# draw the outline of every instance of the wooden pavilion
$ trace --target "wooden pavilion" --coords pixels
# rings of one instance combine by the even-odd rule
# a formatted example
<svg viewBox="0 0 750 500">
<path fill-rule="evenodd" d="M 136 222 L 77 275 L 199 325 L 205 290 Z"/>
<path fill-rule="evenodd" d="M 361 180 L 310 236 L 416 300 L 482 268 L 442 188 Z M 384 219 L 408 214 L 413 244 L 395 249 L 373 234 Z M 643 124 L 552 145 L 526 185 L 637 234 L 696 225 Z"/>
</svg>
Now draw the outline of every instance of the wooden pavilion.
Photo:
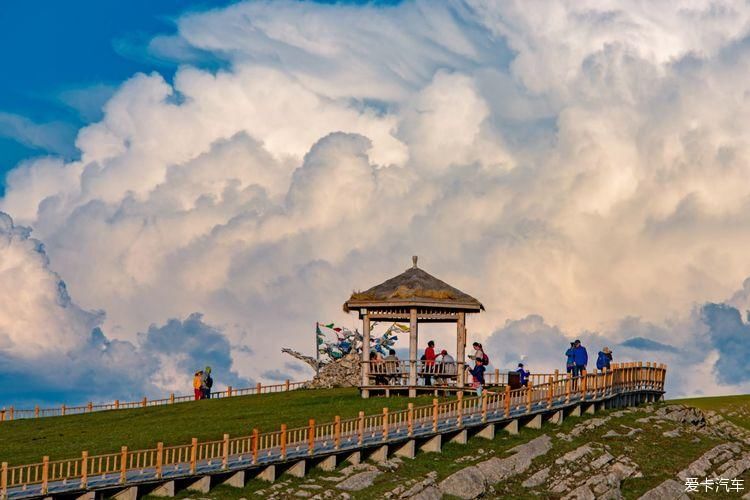
<svg viewBox="0 0 750 500">
<path fill-rule="evenodd" d="M 408 391 L 409 396 L 414 398 L 419 390 L 434 390 L 435 386 L 419 386 L 419 375 L 435 376 L 434 369 L 418 360 L 418 323 L 456 323 L 456 367 L 449 374 L 439 373 L 441 382 L 463 387 L 466 343 L 466 313 L 480 313 L 485 308 L 478 300 L 442 281 L 417 267 L 417 257 L 414 255 L 412 267 L 401 274 L 363 292 L 354 292 L 344 306 L 344 312 L 357 311 L 362 322 L 363 342 L 361 369 L 361 396 L 367 398 L 372 390 L 378 391 L 387 388 L 389 392 Z M 410 325 L 409 340 L 409 361 L 400 363 L 395 372 L 391 367 L 386 374 L 373 376 L 373 372 L 380 373 L 370 361 L 370 321 L 408 321 Z M 379 362 L 381 366 L 390 364 Z"/>
</svg>

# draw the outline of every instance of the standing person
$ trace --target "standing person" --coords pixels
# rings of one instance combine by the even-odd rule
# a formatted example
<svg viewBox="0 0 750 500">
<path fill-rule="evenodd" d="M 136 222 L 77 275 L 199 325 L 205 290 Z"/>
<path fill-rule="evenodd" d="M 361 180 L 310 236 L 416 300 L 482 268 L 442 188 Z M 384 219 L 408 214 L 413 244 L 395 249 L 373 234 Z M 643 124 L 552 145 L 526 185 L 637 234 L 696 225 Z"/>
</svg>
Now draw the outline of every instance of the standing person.
<svg viewBox="0 0 750 500">
<path fill-rule="evenodd" d="M 473 377 L 473 381 L 472 385 L 476 390 L 477 397 L 482 395 L 483 386 L 485 383 L 484 375 L 485 369 L 482 358 L 475 359 L 476 365 L 472 368 L 467 366 L 465 367 Z"/>
<path fill-rule="evenodd" d="M 482 344 L 478 342 L 474 342 L 472 345 L 475 351 L 473 355 L 468 355 L 469 359 L 475 360 L 478 359 L 482 359 L 483 365 L 487 366 L 489 359 L 483 350 Z"/>
<path fill-rule="evenodd" d="M 194 397 L 196 401 L 202 399 L 203 395 L 202 386 L 202 380 L 203 372 L 199 370 L 199 371 L 195 372 L 193 382 L 194 393 Z"/>
<path fill-rule="evenodd" d="M 572 376 L 576 376 L 573 374 L 575 367 L 575 342 L 570 342 L 570 346 L 565 353 L 567 358 L 566 363 L 566 372 Z"/>
<path fill-rule="evenodd" d="M 211 366 L 206 366 L 203 372 L 202 379 L 202 391 L 203 395 L 202 399 L 211 399 L 211 389 L 213 385 L 213 380 L 211 376 Z"/>
<path fill-rule="evenodd" d="M 434 341 L 430 340 L 428 343 L 423 356 L 425 362 L 424 365 L 424 379 L 425 385 L 431 385 L 432 381 L 431 374 L 435 372 L 435 365 L 436 355 L 434 347 Z"/>
<path fill-rule="evenodd" d="M 520 385 L 526 387 L 528 384 L 530 373 L 530 371 L 526 370 L 525 371 L 524 365 L 523 363 L 519 363 L 516 372 L 518 372 L 520 377 Z"/>
<path fill-rule="evenodd" d="M 610 369 L 612 360 L 612 351 L 608 347 L 604 347 L 598 354 L 596 365 L 597 369 L 601 371 L 608 370 Z"/>
<path fill-rule="evenodd" d="M 586 348 L 582 346 L 580 340 L 576 340 L 575 343 L 574 356 L 575 368 L 574 372 L 574 376 L 582 376 L 586 374 L 586 368 L 588 361 L 588 356 Z"/>
</svg>

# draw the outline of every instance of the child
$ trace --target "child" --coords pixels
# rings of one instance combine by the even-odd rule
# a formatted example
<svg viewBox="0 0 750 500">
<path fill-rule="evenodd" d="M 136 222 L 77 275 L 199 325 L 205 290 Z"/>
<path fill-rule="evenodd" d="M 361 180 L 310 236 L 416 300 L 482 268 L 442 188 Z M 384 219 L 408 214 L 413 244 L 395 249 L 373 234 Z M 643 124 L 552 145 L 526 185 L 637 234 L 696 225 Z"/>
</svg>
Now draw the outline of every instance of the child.
<svg viewBox="0 0 750 500">
<path fill-rule="evenodd" d="M 478 357 L 475 361 L 475 365 L 473 369 L 468 366 L 465 367 L 473 377 L 473 382 L 472 386 L 476 389 L 477 396 L 481 396 L 482 392 L 483 386 L 485 382 L 484 376 L 485 368 L 482 358 Z"/>
</svg>

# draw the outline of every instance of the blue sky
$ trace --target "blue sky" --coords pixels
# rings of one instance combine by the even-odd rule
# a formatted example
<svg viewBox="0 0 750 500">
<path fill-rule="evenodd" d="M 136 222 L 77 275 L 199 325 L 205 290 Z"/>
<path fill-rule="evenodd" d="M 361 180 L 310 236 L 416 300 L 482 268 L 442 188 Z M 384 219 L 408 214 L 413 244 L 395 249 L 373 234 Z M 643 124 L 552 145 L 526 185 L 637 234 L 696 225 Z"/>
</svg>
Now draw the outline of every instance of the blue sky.
<svg viewBox="0 0 750 500">
<path fill-rule="evenodd" d="M 146 44 L 155 35 L 173 34 L 175 30 L 174 20 L 181 14 L 223 7 L 235 2 L 231 0 L 76 0 L 8 0 L 0 3 L 0 54 L 5 77 L 0 79 L 0 196 L 4 190 L 5 173 L 25 158 L 51 154 L 73 159 L 78 153 L 73 144 L 76 132 L 80 127 L 101 117 L 100 108 L 118 85 L 135 73 L 157 71 L 170 80 L 178 63 L 147 53 Z M 368 3 L 362 0 L 340 2 L 320 0 L 316 3 Z M 394 0 L 377 4 L 398 3 Z"/>
</svg>

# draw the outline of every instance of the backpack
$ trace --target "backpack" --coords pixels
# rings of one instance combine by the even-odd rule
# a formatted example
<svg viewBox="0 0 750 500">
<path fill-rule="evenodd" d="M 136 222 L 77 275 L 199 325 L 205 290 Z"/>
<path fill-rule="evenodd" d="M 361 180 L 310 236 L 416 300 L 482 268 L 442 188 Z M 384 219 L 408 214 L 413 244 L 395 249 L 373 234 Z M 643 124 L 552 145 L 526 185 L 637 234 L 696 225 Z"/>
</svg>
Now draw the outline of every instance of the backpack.
<svg viewBox="0 0 750 500">
<path fill-rule="evenodd" d="M 486 366 L 489 364 L 489 358 L 487 354 L 483 352 L 482 361 L 483 361 L 483 365 Z"/>
<path fill-rule="evenodd" d="M 213 380 L 211 376 L 209 375 L 206 379 L 205 383 L 207 388 L 210 389 L 211 389 L 213 384 Z"/>
</svg>

